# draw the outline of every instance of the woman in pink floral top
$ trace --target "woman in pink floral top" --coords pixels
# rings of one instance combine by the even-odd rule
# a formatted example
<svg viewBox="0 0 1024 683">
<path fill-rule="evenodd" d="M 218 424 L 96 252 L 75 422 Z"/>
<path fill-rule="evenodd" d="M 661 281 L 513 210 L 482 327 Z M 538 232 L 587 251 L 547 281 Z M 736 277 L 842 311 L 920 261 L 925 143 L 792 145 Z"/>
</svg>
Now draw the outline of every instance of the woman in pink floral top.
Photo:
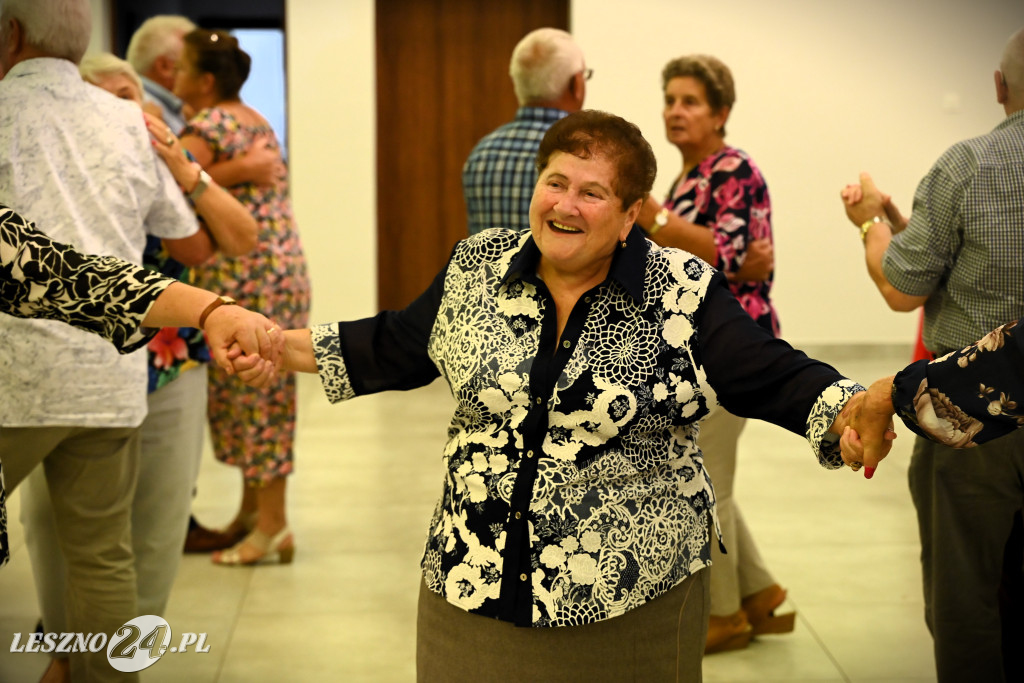
<svg viewBox="0 0 1024 683">
<path fill-rule="evenodd" d="M 771 261 L 753 250 L 757 244 L 771 245 L 771 208 L 767 185 L 754 161 L 744 152 L 725 144 L 725 125 L 736 97 L 731 71 L 720 60 L 706 55 L 691 55 L 670 61 L 663 70 L 664 116 L 667 138 L 682 152 L 683 168 L 662 205 L 648 196 L 638 221 L 653 242 L 690 251 L 729 276 L 731 290 L 748 314 L 761 326 L 778 337 L 780 326 L 769 296 L 772 282 Z M 727 555 L 713 544 L 712 551 L 710 620 L 706 646 L 707 653 L 744 648 L 755 634 L 790 632 L 795 614 L 775 615 L 774 610 L 781 605 L 787 595 L 767 570 L 732 494 L 738 440 L 745 421 L 719 406 L 701 427 L 699 445 L 714 487 Z"/>
<path fill-rule="evenodd" d="M 295 547 L 285 517 L 285 481 L 292 471 L 296 405 L 295 374 L 282 374 L 273 385 L 260 389 L 247 388 L 218 368 L 211 368 L 209 387 L 209 424 L 216 458 L 240 468 L 245 487 L 240 511 L 227 531 L 240 537 L 251 527 L 251 532 L 233 547 L 213 555 L 214 562 L 233 565 L 255 563 L 275 554 L 284 562 L 290 561 Z M 247 308 L 262 313 L 284 327 L 306 325 L 310 301 L 310 287 L 304 255 L 295 225 L 284 172 L 267 185 L 219 176 L 211 169 L 211 176 L 250 209 L 259 226 L 257 249 L 239 258 L 215 257 L 192 271 L 195 284 L 229 294 Z M 237 40 L 227 32 L 198 29 L 184 36 L 185 46 L 175 84 L 175 94 L 198 112 L 182 133 L 181 142 L 204 168 L 245 154 L 267 136 L 276 143 L 266 119 L 240 101 L 238 93 L 249 72 L 250 57 L 238 47 Z"/>
</svg>

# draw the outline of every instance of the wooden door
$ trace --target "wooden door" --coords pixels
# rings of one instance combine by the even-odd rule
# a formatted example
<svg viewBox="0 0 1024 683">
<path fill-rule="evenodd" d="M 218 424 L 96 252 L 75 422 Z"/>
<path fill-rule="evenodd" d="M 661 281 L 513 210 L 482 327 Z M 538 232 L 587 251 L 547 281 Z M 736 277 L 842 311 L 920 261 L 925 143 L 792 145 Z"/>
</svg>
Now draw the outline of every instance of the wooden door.
<svg viewBox="0 0 1024 683">
<path fill-rule="evenodd" d="M 378 268 L 378 304 L 381 309 L 403 308 L 424 290 L 446 262 L 454 243 L 468 234 L 461 184 L 461 167 L 478 139 L 514 116 L 517 106 L 507 68 L 513 47 L 527 32 L 544 26 L 568 29 L 568 0 L 376 0 Z"/>
</svg>

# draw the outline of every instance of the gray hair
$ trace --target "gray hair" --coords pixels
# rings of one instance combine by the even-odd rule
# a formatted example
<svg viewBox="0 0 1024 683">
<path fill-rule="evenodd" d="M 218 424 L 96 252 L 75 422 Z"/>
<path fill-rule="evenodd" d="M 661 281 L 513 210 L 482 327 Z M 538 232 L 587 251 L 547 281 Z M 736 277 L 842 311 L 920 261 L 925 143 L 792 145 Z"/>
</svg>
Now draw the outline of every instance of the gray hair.
<svg viewBox="0 0 1024 683">
<path fill-rule="evenodd" d="M 1000 64 L 1000 70 L 1009 91 L 1009 98 L 1013 104 L 1024 107 L 1024 27 L 1013 34 L 1008 41 L 1003 52 Z"/>
<path fill-rule="evenodd" d="M 181 49 L 183 36 L 196 28 L 195 24 L 186 17 L 178 15 L 156 15 L 144 21 L 131 37 L 126 54 L 126 59 L 139 74 L 145 74 L 149 72 L 157 58 L 164 56 L 176 56 Z"/>
<path fill-rule="evenodd" d="M 91 34 L 91 9 L 88 0 L 0 0 L 0 21 L 5 25 L 11 19 L 17 20 L 22 28 L 26 43 L 49 56 L 66 59 L 78 64 L 88 47 Z"/>
<path fill-rule="evenodd" d="M 526 106 L 534 103 L 555 100 L 565 91 L 572 76 L 585 68 L 583 52 L 567 31 L 551 28 L 540 28 L 529 33 L 514 47 L 509 71 L 520 106 Z"/>
<path fill-rule="evenodd" d="M 79 65 L 79 71 L 83 79 L 95 85 L 104 78 L 110 76 L 123 75 L 129 78 L 138 88 L 140 97 L 142 96 L 143 90 L 142 82 L 138 74 L 127 61 L 121 59 L 110 53 L 103 52 L 90 54 L 84 57 Z"/>
</svg>

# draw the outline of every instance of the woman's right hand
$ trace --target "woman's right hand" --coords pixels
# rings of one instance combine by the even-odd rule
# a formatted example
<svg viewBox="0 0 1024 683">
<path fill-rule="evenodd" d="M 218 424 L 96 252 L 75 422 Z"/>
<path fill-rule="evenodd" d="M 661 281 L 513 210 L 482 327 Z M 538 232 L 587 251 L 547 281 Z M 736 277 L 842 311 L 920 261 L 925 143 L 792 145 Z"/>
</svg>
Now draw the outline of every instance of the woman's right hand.
<svg viewBox="0 0 1024 683">
<path fill-rule="evenodd" d="M 268 134 L 261 134 L 254 137 L 253 142 L 246 153 L 241 159 L 247 169 L 248 181 L 258 185 L 272 185 L 285 175 L 285 168 L 280 155 L 280 151 Z"/>
</svg>

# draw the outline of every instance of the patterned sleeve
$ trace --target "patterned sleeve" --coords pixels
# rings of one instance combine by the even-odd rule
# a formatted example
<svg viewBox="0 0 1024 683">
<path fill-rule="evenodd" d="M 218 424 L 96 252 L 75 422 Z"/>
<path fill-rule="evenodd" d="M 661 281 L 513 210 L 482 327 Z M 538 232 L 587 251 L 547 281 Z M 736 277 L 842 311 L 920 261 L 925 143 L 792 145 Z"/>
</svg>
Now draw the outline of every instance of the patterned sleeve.
<svg viewBox="0 0 1024 683">
<path fill-rule="evenodd" d="M 191 135 L 198 137 L 208 146 L 213 156 L 212 164 L 222 160 L 224 149 L 223 138 L 225 134 L 223 111 L 216 108 L 209 108 L 201 111 L 188 122 L 180 137 Z"/>
<path fill-rule="evenodd" d="M 1024 392 L 1024 320 L 1001 326 L 973 344 L 935 360 L 915 362 L 896 375 L 893 385 L 893 404 L 897 414 L 910 429 L 919 435 L 955 448 L 970 447 L 1003 436 L 1024 425 L 1024 412 L 1019 401 Z"/>
<path fill-rule="evenodd" d="M 828 431 L 840 412 L 854 394 L 865 391 L 865 387 L 851 380 L 845 379 L 834 382 L 824 390 L 815 402 L 807 419 L 806 438 L 815 452 L 822 466 L 831 469 L 837 469 L 844 465 L 839 446 L 839 436 Z"/>
<path fill-rule="evenodd" d="M 17 317 L 54 319 L 103 336 L 125 354 L 144 345 L 158 330 L 142 328 L 141 324 L 155 299 L 173 280 L 113 257 L 85 255 L 68 246 L 53 241 L 16 213 L 0 204 L 0 311 Z"/>
<path fill-rule="evenodd" d="M 717 254 L 716 268 L 726 273 L 737 272 L 744 261 L 748 243 L 752 240 L 770 236 L 770 226 L 768 216 L 770 209 L 767 187 L 758 169 L 740 154 L 727 154 L 717 160 L 711 170 L 710 184 L 712 189 L 707 213 L 714 217 L 710 226 L 714 232 Z"/>
</svg>

